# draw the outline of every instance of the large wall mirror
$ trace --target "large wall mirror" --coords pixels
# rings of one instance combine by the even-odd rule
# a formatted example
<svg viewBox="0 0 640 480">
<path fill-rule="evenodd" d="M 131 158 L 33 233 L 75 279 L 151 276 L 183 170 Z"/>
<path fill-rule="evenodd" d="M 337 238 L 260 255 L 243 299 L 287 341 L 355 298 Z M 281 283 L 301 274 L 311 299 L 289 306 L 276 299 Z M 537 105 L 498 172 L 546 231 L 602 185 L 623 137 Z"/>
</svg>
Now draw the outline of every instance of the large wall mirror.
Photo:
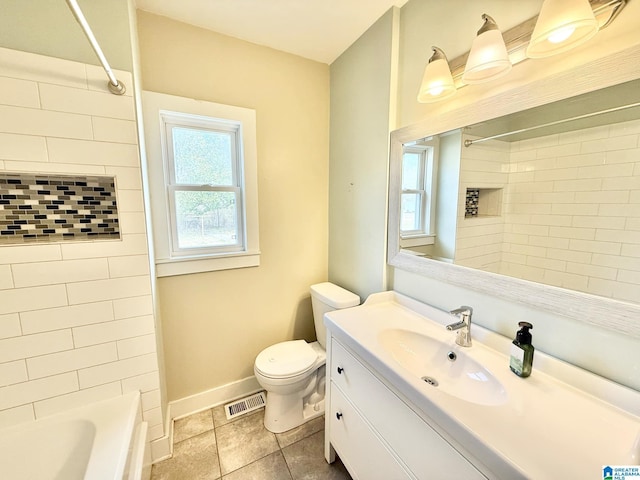
<svg viewBox="0 0 640 480">
<path fill-rule="evenodd" d="M 640 77 L 637 47 L 611 58 L 521 87 L 489 99 L 494 105 L 483 102 L 392 132 L 389 201 L 389 263 L 394 266 L 608 328 L 640 337 Z M 592 75 L 593 69 L 609 71 L 607 75 Z"/>
</svg>

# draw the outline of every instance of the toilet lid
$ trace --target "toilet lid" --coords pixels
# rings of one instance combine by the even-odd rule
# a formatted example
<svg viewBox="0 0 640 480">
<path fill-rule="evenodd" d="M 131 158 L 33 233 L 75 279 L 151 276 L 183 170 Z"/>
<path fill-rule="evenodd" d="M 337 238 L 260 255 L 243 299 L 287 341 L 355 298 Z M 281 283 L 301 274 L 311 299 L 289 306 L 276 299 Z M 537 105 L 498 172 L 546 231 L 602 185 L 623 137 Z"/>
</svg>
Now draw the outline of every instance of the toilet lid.
<svg viewBox="0 0 640 480">
<path fill-rule="evenodd" d="M 304 340 L 296 340 L 279 343 L 268 347 L 258 354 L 256 358 L 255 365 L 259 372 L 265 376 L 273 378 L 280 378 L 289 377 L 304 373 L 310 370 L 314 365 L 317 358 L 317 354 L 311 346 Z"/>
</svg>

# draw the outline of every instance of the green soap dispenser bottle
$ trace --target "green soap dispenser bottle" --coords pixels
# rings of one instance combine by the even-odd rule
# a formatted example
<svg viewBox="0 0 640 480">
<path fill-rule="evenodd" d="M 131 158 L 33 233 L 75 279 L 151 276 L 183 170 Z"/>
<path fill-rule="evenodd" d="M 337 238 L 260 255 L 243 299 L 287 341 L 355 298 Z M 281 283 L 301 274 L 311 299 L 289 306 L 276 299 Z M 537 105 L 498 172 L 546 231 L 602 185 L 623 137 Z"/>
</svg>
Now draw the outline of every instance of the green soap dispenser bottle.
<svg viewBox="0 0 640 480">
<path fill-rule="evenodd" d="M 517 332 L 516 337 L 512 343 L 510 354 L 510 369 L 517 375 L 521 377 L 527 377 L 531 374 L 533 358 L 535 349 L 531 343 L 532 339 L 532 334 L 528 331 L 533 328 L 532 324 L 528 322 L 518 322 L 521 329 Z"/>
</svg>

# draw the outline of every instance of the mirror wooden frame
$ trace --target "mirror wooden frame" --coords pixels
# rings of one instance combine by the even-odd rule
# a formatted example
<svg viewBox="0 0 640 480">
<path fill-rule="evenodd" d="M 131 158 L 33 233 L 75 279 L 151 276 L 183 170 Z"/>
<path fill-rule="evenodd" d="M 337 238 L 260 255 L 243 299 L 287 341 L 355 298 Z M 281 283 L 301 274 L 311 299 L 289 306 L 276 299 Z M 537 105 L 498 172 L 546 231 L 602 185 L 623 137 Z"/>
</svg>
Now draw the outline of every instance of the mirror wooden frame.
<svg viewBox="0 0 640 480">
<path fill-rule="evenodd" d="M 388 219 L 388 264 L 396 268 L 514 302 L 522 304 L 628 335 L 640 338 L 640 304 L 627 303 L 598 296 L 496 274 L 416 256 L 401 250 L 399 240 L 401 169 L 403 144 L 416 139 L 438 134 L 512 113 L 640 78 L 640 45 L 638 45 L 567 71 L 524 85 L 519 86 L 476 102 L 470 105 L 391 132 L 390 143 L 389 196 Z"/>
</svg>

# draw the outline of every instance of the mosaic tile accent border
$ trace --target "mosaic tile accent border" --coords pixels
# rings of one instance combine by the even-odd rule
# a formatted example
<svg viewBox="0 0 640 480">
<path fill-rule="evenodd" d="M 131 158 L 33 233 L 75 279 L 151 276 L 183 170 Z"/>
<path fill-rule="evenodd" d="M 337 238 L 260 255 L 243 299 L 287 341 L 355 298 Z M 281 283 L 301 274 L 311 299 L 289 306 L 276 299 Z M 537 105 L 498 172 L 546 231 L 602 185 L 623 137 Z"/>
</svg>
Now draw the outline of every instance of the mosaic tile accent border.
<svg viewBox="0 0 640 480">
<path fill-rule="evenodd" d="M 476 188 L 467 188 L 466 193 L 465 214 L 465 218 L 476 217 L 478 216 L 478 205 L 479 201 L 480 189 Z"/>
<path fill-rule="evenodd" d="M 76 176 L 21 173 L 0 173 L 0 244 L 21 244 L 35 242 L 55 242 L 120 238 L 115 187 L 115 177 L 107 176 Z"/>
</svg>

